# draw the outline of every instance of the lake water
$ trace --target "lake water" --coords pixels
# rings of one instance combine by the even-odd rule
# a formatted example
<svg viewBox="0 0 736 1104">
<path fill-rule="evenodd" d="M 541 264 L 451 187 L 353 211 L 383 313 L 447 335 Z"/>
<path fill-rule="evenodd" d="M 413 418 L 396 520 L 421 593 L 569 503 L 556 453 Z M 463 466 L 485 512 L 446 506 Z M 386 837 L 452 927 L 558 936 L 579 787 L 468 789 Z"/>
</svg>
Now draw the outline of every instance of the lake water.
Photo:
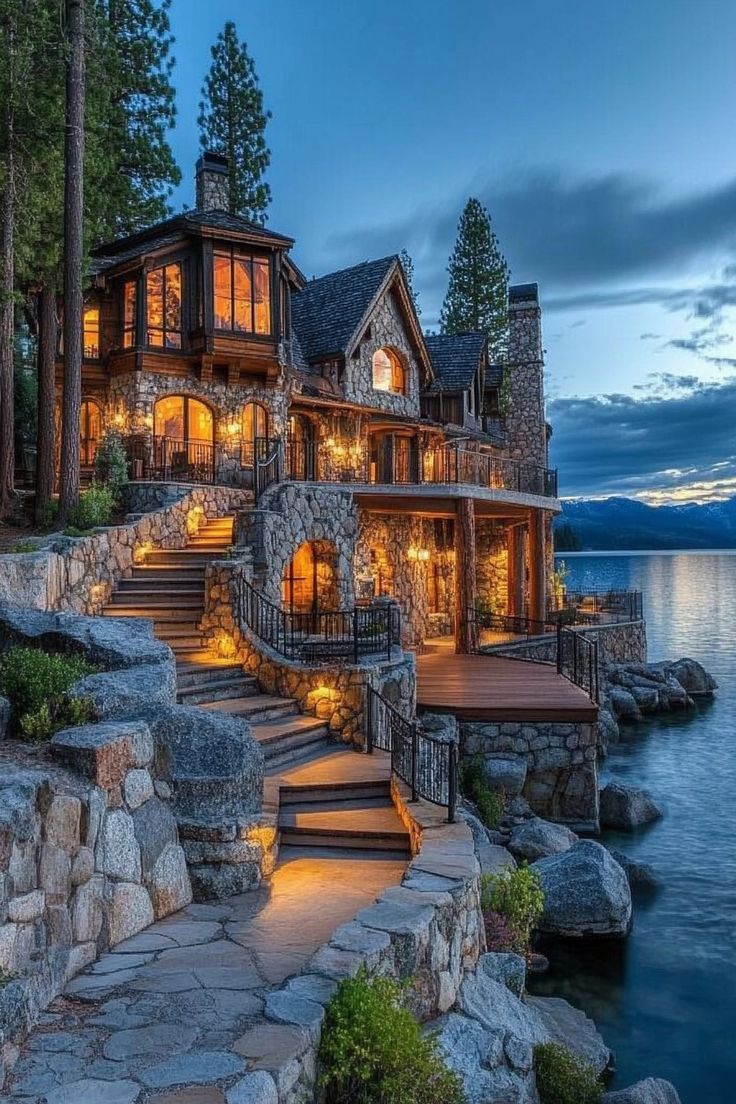
<svg viewBox="0 0 736 1104">
<path fill-rule="evenodd" d="M 720 688 L 714 700 L 687 714 L 677 714 L 627 730 L 623 743 L 612 746 L 602 772 L 649 788 L 666 810 L 664 818 L 636 835 L 606 833 L 602 840 L 652 864 L 663 882 L 658 892 L 635 896 L 634 925 L 629 939 L 619 947 L 610 943 L 594 949 L 554 947 L 551 970 L 534 989 L 564 996 L 588 1012 L 617 1056 L 616 1088 L 650 1075 L 665 1077 L 674 1083 L 684 1104 L 733 1104 L 736 1099 L 736 553 L 564 554 L 570 590 L 592 585 L 641 589 L 644 593 L 650 660 L 693 656 L 716 677 Z"/>
</svg>

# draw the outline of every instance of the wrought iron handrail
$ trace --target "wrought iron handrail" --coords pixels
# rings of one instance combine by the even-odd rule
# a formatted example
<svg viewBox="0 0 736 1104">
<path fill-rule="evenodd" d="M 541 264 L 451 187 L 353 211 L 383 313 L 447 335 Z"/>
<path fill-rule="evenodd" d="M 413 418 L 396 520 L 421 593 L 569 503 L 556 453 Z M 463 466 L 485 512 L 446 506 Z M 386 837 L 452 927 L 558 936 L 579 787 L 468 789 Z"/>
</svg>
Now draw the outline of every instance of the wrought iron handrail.
<svg viewBox="0 0 736 1104">
<path fill-rule="evenodd" d="M 301 612 L 285 610 L 270 601 L 242 576 L 238 582 L 238 607 L 241 620 L 257 637 L 284 658 L 315 666 L 329 664 L 339 660 L 357 663 L 369 658 L 391 660 L 394 646 L 401 644 L 400 609 L 394 604 L 383 603 L 346 610 Z"/>
<path fill-rule="evenodd" d="M 596 705 L 600 701 L 599 684 L 598 643 L 578 631 L 558 625 L 557 630 L 557 672 L 585 691 Z"/>
<path fill-rule="evenodd" d="M 618 622 L 643 620 L 643 593 L 637 590 L 615 589 L 591 589 L 583 590 L 566 590 L 562 596 L 560 608 L 550 612 L 548 616 L 557 618 L 572 610 L 575 616 L 572 623 L 588 623 L 593 621 Z"/>
<path fill-rule="evenodd" d="M 283 441 L 279 438 L 256 438 L 254 453 L 254 475 L 253 479 L 255 499 L 257 502 L 267 488 L 281 481 L 283 473 Z"/>
<path fill-rule="evenodd" d="M 368 685 L 366 689 L 366 749 L 369 754 L 376 748 L 391 753 L 391 772 L 411 788 L 412 802 L 421 799 L 448 809 L 448 821 L 452 823 L 455 818 L 458 789 L 458 748 L 453 741 L 442 740 L 425 732 L 418 721 L 407 719 L 373 687 Z"/>
<path fill-rule="evenodd" d="M 525 616 L 507 615 L 490 611 L 474 609 L 470 613 L 470 620 L 474 622 L 477 629 L 485 629 L 510 634 L 508 635 L 531 637 L 544 635 L 556 631 L 557 622 L 549 616 L 545 621 L 532 619 Z"/>
</svg>

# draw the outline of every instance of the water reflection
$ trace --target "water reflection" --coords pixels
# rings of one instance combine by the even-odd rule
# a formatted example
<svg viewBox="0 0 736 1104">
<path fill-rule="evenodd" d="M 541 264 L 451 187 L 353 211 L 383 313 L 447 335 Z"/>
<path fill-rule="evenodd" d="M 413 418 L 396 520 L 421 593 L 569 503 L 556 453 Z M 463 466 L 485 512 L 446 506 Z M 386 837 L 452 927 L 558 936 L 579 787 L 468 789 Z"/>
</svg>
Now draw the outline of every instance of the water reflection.
<svg viewBox="0 0 736 1104">
<path fill-rule="evenodd" d="M 667 554 L 565 556 L 571 590 L 596 585 L 640 589 L 644 591 L 650 660 L 690 655 L 699 660 L 716 676 L 721 688 L 715 700 L 688 714 L 675 714 L 629 730 L 607 759 L 603 772 L 648 786 L 665 808 L 665 818 L 637 834 L 608 833 L 604 841 L 652 865 L 663 882 L 658 892 L 636 895 L 634 927 L 627 944 L 586 947 L 568 943 L 551 947 L 551 973 L 535 982 L 535 991 L 555 992 L 582 1006 L 599 1024 L 617 1059 L 616 1087 L 652 1074 L 673 1080 L 685 1104 L 731 1104 L 736 1098 L 733 1040 L 736 1029 L 736 817 L 736 693 L 732 676 L 736 654 L 736 553 Z"/>
</svg>

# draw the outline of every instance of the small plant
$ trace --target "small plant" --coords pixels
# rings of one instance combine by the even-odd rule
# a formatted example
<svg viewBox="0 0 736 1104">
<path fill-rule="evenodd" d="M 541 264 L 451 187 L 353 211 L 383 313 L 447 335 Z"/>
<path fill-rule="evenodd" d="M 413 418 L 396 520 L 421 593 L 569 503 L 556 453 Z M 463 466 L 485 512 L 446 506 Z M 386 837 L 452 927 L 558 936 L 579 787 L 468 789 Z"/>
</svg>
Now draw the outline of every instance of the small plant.
<svg viewBox="0 0 736 1104">
<path fill-rule="evenodd" d="M 0 549 L 0 554 L 22 554 L 31 553 L 37 551 L 37 547 L 30 541 L 21 541 Z"/>
<path fill-rule="evenodd" d="M 38 525 L 43 530 L 48 530 L 52 529 L 55 523 L 58 512 L 58 503 L 55 499 L 44 503 L 40 509 L 38 517 Z"/>
<path fill-rule="evenodd" d="M 464 1104 L 464 1096 L 459 1078 L 445 1066 L 433 1036 L 423 1035 L 419 1025 L 403 1003 L 403 989 L 393 980 L 386 977 L 369 977 L 363 968 L 355 977 L 343 980 L 327 1007 L 319 1051 L 319 1084 L 324 1094 L 325 1104 Z"/>
<path fill-rule="evenodd" d="M 499 913 L 490 910 L 484 913 L 484 922 L 486 938 L 486 944 L 488 952 L 505 953 L 518 953 L 519 948 L 518 939 L 506 918 Z"/>
<path fill-rule="evenodd" d="M 15 646 L 0 656 L 0 694 L 8 698 L 11 704 L 11 723 L 15 732 L 33 739 L 43 739 L 67 725 L 85 723 L 93 717 L 92 703 L 85 699 L 70 699 L 65 696 L 70 687 L 80 679 L 100 669 L 79 656 L 50 653 L 29 647 Z"/>
<path fill-rule="evenodd" d="M 486 827 L 493 829 L 497 826 L 503 814 L 505 805 L 504 795 L 492 788 L 482 756 L 479 754 L 461 762 L 459 774 L 460 786 L 463 795 L 471 801 L 477 808 L 480 818 Z"/>
<path fill-rule="evenodd" d="M 593 1067 L 558 1043 L 547 1043 L 538 1045 L 534 1049 L 534 1060 L 537 1088 L 541 1104 L 599 1104 L 603 1091 L 603 1086 Z"/>
<path fill-rule="evenodd" d="M 114 504 L 119 504 L 121 500 L 123 491 L 128 482 L 128 463 L 125 448 L 121 434 L 116 430 L 109 428 L 97 449 L 94 462 L 96 480 L 110 490 Z"/>
<path fill-rule="evenodd" d="M 526 954 L 529 947 L 532 931 L 541 916 L 544 906 L 544 896 L 537 871 L 524 863 L 518 868 L 484 876 L 481 885 L 481 907 L 484 915 L 493 914 L 503 918 L 513 938 L 515 953 Z"/>
<path fill-rule="evenodd" d="M 66 531 L 68 535 L 79 535 L 96 527 L 108 525 L 111 519 L 113 507 L 113 496 L 111 490 L 105 486 L 94 484 L 81 493 L 78 502 L 69 512 L 69 529 L 80 531 L 73 533 Z"/>
</svg>

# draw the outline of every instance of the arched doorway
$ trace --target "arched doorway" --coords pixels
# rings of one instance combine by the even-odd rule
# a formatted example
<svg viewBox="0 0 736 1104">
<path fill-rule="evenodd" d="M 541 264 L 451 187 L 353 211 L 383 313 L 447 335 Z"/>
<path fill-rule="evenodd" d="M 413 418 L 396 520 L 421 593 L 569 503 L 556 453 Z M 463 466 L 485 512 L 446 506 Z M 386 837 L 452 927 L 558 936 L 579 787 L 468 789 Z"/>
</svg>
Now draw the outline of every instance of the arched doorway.
<svg viewBox="0 0 736 1104">
<path fill-rule="evenodd" d="M 249 467 L 253 466 L 257 448 L 261 449 L 264 459 L 268 449 L 267 444 L 261 445 L 256 443 L 268 440 L 270 429 L 268 411 L 262 404 L 255 402 L 249 402 L 244 406 L 242 418 L 242 451 L 241 462 L 243 466 Z"/>
<path fill-rule="evenodd" d="M 289 417 L 288 428 L 288 462 L 287 467 L 289 478 L 302 481 L 315 479 L 316 465 L 312 422 L 303 414 L 293 414 Z"/>
<path fill-rule="evenodd" d="M 80 414 L 80 461 L 83 466 L 88 466 L 93 464 L 102 435 L 102 412 L 100 407 L 94 400 L 86 400 L 81 403 Z"/>
<path fill-rule="evenodd" d="M 165 477 L 211 482 L 214 478 L 214 420 L 212 410 L 199 400 L 184 395 L 171 395 L 159 399 L 154 405 L 154 465 L 163 471 Z"/>
<path fill-rule="evenodd" d="M 337 569 L 337 549 L 333 542 L 325 540 L 302 543 L 284 569 L 282 577 L 281 595 L 283 608 L 292 613 L 306 614 L 339 609 L 339 591 Z"/>
</svg>

